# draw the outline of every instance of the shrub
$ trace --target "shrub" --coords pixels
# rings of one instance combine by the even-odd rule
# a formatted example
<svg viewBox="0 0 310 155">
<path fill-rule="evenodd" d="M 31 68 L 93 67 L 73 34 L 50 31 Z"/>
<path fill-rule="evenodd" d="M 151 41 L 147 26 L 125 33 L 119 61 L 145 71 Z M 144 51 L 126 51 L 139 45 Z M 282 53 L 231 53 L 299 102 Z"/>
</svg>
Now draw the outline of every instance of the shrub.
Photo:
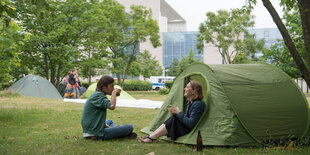
<svg viewBox="0 0 310 155">
<path fill-rule="evenodd" d="M 23 95 L 16 93 L 15 93 L 11 91 L 7 90 L 3 90 L 5 91 L 0 91 L 0 97 L 19 97 Z"/>
<path fill-rule="evenodd" d="M 86 88 L 87 90 L 89 86 L 89 83 L 87 82 L 81 82 L 82 87 Z"/>
<path fill-rule="evenodd" d="M 8 88 L 15 83 L 13 82 L 7 82 L 3 83 L 0 83 L 0 90 L 4 90 Z"/>
<path fill-rule="evenodd" d="M 164 95 L 169 94 L 170 89 L 162 88 L 159 89 L 159 94 Z"/>
<path fill-rule="evenodd" d="M 137 80 L 125 80 L 123 88 L 126 92 L 128 90 L 132 91 L 136 91 L 151 90 L 152 89 L 152 85 L 151 83 L 147 81 Z M 118 83 L 116 82 L 115 82 L 116 84 Z"/>
<path fill-rule="evenodd" d="M 172 85 L 173 85 L 173 81 L 165 81 L 165 86 L 167 89 L 171 89 Z"/>
<path fill-rule="evenodd" d="M 57 88 L 58 91 L 61 96 L 63 97 L 65 93 L 66 84 L 61 83 L 60 85 L 59 83 L 59 86 Z"/>
</svg>

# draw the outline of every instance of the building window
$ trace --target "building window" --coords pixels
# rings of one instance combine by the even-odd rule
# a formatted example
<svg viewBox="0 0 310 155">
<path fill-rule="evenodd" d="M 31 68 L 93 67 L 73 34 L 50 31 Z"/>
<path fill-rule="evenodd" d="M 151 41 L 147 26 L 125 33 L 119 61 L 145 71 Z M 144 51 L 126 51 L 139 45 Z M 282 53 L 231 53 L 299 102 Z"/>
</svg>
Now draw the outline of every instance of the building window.
<svg viewBox="0 0 310 155">
<path fill-rule="evenodd" d="M 163 63 L 165 68 L 168 68 L 174 59 L 177 58 L 180 62 L 182 58 L 182 56 L 187 57 L 191 49 L 193 50 L 195 59 L 201 58 L 201 61 L 203 61 L 203 53 L 198 55 L 198 51 L 196 47 L 197 42 L 196 37 L 198 33 L 199 32 L 164 32 L 163 35 L 163 56 L 164 58 Z"/>
</svg>

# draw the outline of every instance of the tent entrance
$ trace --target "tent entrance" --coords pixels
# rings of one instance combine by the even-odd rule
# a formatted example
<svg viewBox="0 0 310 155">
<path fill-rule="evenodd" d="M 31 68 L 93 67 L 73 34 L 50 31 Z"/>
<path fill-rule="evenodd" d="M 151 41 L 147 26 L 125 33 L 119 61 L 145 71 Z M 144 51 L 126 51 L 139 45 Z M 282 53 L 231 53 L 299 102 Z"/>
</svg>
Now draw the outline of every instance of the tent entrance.
<svg viewBox="0 0 310 155">
<path fill-rule="evenodd" d="M 204 96 L 203 100 L 206 104 L 208 103 L 208 99 L 210 95 L 210 91 L 209 84 L 207 79 L 203 74 L 199 73 L 194 73 L 184 76 L 184 81 L 183 90 L 190 81 L 196 81 L 200 83 L 202 87 L 203 92 L 203 96 Z M 187 101 L 185 97 L 182 98 L 184 98 L 183 101 L 183 111 L 187 110 L 186 109 L 186 107 Z M 184 95 L 184 90 L 183 92 L 183 97 Z"/>
<path fill-rule="evenodd" d="M 203 97 L 204 95 L 203 101 L 205 102 L 206 106 L 205 112 L 203 114 L 200 119 L 192 130 L 189 134 L 178 138 L 178 141 L 183 141 L 183 140 L 188 142 L 193 140 L 193 135 L 196 134 L 197 134 L 196 128 L 198 127 L 200 123 L 204 118 L 207 113 L 208 109 L 208 101 L 210 97 L 210 92 L 209 83 L 206 77 L 202 74 L 198 72 L 196 72 L 187 75 L 183 77 L 184 82 L 183 89 L 183 97 L 184 95 L 184 89 L 189 82 L 191 81 L 195 81 L 199 82 L 202 88 L 203 92 Z M 184 96 L 183 103 L 183 112 L 187 111 L 186 110 L 187 101 L 185 97 Z M 194 135 L 194 139 L 196 138 Z"/>
</svg>

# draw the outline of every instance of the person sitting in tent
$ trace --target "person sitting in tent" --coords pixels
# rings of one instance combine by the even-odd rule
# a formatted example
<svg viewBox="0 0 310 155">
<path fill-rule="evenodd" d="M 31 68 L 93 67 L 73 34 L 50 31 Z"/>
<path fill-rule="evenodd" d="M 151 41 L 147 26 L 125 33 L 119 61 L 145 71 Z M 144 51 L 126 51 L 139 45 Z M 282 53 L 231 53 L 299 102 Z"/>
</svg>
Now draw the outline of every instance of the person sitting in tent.
<svg viewBox="0 0 310 155">
<path fill-rule="evenodd" d="M 83 136 L 85 139 L 104 140 L 112 139 L 116 138 L 125 137 L 135 139 L 137 136 L 137 134 L 133 132 L 133 125 L 129 124 L 117 126 L 114 124 L 112 120 L 106 120 L 107 109 L 114 110 L 116 106 L 116 98 L 121 90 L 117 88 L 114 88 L 114 79 L 109 76 L 102 76 L 98 82 L 96 90 L 88 99 L 85 104 L 83 109 L 81 122 L 83 130 Z M 111 100 L 108 99 L 106 95 L 111 95 Z"/>
<path fill-rule="evenodd" d="M 66 80 L 67 85 L 66 86 L 64 97 L 65 98 L 76 98 L 76 92 L 74 86 L 76 82 L 74 75 L 72 72 L 68 72 L 69 76 L 68 74 L 68 80 Z"/>
<path fill-rule="evenodd" d="M 185 114 L 179 110 L 179 108 L 171 105 L 168 109 L 173 115 L 169 118 L 158 128 L 152 133 L 148 136 L 144 137 L 140 137 L 139 140 L 141 142 L 148 143 L 152 142 L 158 138 L 162 136 L 166 136 L 171 138 L 173 140 L 177 140 L 175 139 L 179 137 L 188 134 L 192 130 L 199 120 L 200 118 L 203 114 L 206 108 L 206 105 L 202 99 L 203 99 L 203 94 L 201 85 L 198 82 L 194 81 L 190 81 L 184 89 L 184 95 L 187 99 L 188 101 L 186 110 Z"/>
</svg>

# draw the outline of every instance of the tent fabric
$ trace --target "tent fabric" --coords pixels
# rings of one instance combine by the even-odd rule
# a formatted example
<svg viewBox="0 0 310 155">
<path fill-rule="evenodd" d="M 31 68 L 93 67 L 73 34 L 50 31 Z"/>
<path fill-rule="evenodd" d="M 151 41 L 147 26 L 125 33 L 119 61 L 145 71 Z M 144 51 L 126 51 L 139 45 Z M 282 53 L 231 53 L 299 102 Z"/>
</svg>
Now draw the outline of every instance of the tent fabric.
<svg viewBox="0 0 310 155">
<path fill-rule="evenodd" d="M 95 92 L 97 85 L 97 83 L 92 83 L 88 88 L 85 93 L 81 96 L 80 95 L 80 99 L 86 99 L 94 92 Z M 135 100 L 135 98 L 130 95 L 121 88 L 120 86 L 116 85 L 113 87 L 121 89 L 120 97 L 119 95 L 117 98 L 118 99 L 126 99 Z M 111 96 L 107 95 L 108 98 L 111 98 L 109 97 Z"/>
<path fill-rule="evenodd" d="M 183 96 L 183 89 L 190 80 L 195 80 L 202 84 L 204 96 L 204 100 L 207 105 L 207 110 L 190 134 L 178 138 L 176 142 L 188 144 L 195 144 L 198 131 L 200 129 L 204 145 L 231 146 L 235 146 L 246 145 L 251 146 L 261 144 L 269 140 L 274 140 L 304 137 L 308 135 L 309 129 L 309 109 L 306 98 L 297 85 L 282 71 L 270 65 L 256 64 L 228 65 L 208 65 L 200 63 L 196 63 L 189 66 L 181 73 L 177 76 L 171 89 L 159 112 L 154 118 L 149 126 L 142 129 L 142 132 L 149 134 L 156 129 L 167 119 L 171 116 L 167 109 L 170 104 L 178 107 L 184 110 L 186 101 Z"/>
<path fill-rule="evenodd" d="M 37 75 L 28 75 L 19 80 L 8 89 L 14 92 L 14 93 L 18 93 L 24 96 L 36 97 L 43 98 L 59 99 L 63 99 L 56 88 L 49 81 L 42 77 Z"/>
</svg>

